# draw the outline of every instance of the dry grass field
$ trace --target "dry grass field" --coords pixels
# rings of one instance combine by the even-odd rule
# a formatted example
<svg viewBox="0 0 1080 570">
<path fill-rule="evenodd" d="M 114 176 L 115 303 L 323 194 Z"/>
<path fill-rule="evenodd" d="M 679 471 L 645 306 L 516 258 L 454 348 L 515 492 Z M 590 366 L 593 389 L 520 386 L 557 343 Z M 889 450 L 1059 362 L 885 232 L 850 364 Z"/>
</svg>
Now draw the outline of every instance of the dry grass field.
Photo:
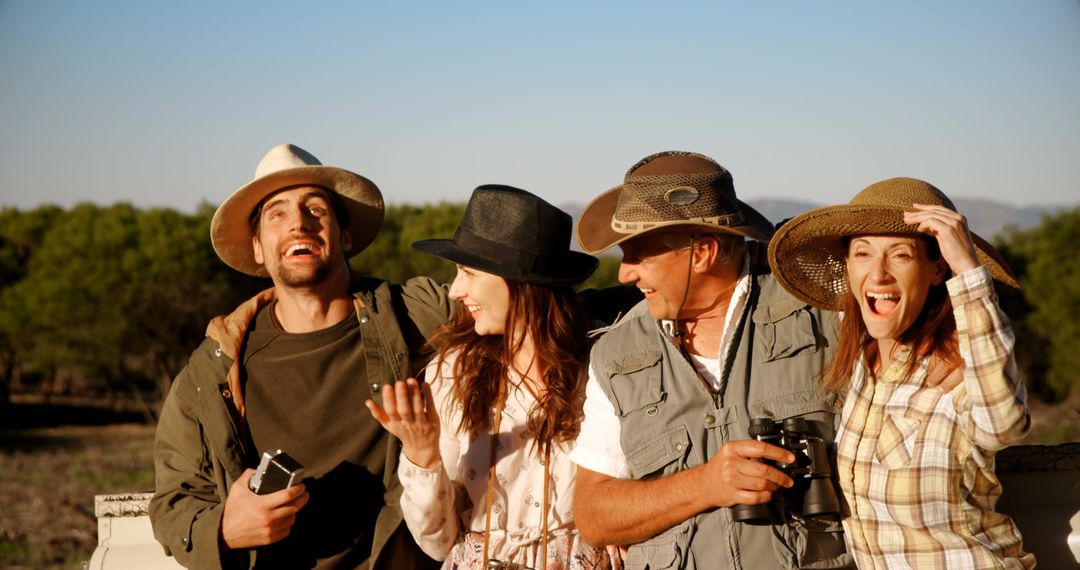
<svg viewBox="0 0 1080 570">
<path fill-rule="evenodd" d="M 98 494 L 151 491 L 153 487 L 152 426 L 136 424 L 120 424 L 99 426 L 55 427 L 0 430 L 0 568 L 81 568 L 82 561 L 88 561 L 97 543 L 97 527 L 94 512 L 94 496 Z"/>
</svg>

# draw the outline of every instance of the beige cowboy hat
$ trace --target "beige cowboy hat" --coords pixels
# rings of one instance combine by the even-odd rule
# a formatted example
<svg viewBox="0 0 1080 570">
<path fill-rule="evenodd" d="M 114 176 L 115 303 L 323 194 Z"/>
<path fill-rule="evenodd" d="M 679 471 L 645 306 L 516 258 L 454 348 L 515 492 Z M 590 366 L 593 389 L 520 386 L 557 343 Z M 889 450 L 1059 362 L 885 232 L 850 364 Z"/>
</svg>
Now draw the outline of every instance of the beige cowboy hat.
<svg viewBox="0 0 1080 570">
<path fill-rule="evenodd" d="M 274 147 L 264 156 L 257 166 L 254 179 L 239 189 L 219 206 L 211 222 L 211 236 L 213 247 L 220 258 L 231 267 L 246 274 L 262 277 L 269 276 L 264 267 L 255 261 L 252 244 L 253 235 L 249 223 L 250 217 L 261 201 L 271 194 L 285 188 L 304 185 L 320 186 L 335 192 L 341 197 L 348 216 L 347 228 L 350 234 L 352 245 L 345 253 L 350 257 L 360 252 L 373 241 L 382 225 L 384 216 L 384 205 L 381 193 L 376 185 L 365 177 L 337 167 L 325 166 L 310 153 L 294 145 L 283 144 Z"/>
<path fill-rule="evenodd" d="M 914 226 L 903 222 L 903 212 L 914 210 L 913 204 L 937 205 L 956 211 L 954 204 L 943 192 L 926 182 L 911 178 L 893 178 L 872 184 L 861 191 L 847 204 L 818 208 L 793 217 L 778 229 L 770 242 L 768 255 L 773 274 L 781 285 L 796 297 L 814 306 L 837 311 L 842 310 L 849 290 L 845 267 L 846 254 L 843 237 L 870 234 L 915 234 Z M 971 233 L 979 262 L 989 268 L 994 278 L 1013 287 L 1021 287 L 1003 258 L 985 239 Z"/>
<path fill-rule="evenodd" d="M 604 193 L 585 207 L 578 224 L 577 237 L 583 250 L 593 255 L 625 241 L 648 232 L 675 227 L 699 227 L 704 231 L 739 235 L 767 243 L 773 232 L 773 225 L 760 213 L 736 197 L 731 173 L 706 155 L 680 151 L 667 151 L 647 156 L 627 171 L 623 184 Z"/>
</svg>

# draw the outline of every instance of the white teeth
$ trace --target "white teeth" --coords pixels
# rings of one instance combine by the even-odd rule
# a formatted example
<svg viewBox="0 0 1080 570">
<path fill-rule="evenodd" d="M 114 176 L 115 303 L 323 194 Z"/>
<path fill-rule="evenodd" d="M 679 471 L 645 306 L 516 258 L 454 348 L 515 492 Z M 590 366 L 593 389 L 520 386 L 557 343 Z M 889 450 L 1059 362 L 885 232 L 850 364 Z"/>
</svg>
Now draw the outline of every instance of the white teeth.
<svg viewBox="0 0 1080 570">
<path fill-rule="evenodd" d="M 476 305 L 467 305 L 466 307 L 470 313 L 478 311 L 480 307 Z"/>
<path fill-rule="evenodd" d="M 314 252 L 315 248 L 313 246 L 306 244 L 294 244 L 287 249 L 286 255 L 291 255 L 298 251 L 303 250 Z"/>
<path fill-rule="evenodd" d="M 880 293 L 868 292 L 866 295 L 871 298 L 882 300 L 897 300 L 901 297 L 899 295 L 890 293 Z"/>
<path fill-rule="evenodd" d="M 656 290 L 652 288 L 639 288 L 640 290 L 641 291 L 646 294 L 652 293 Z"/>
</svg>

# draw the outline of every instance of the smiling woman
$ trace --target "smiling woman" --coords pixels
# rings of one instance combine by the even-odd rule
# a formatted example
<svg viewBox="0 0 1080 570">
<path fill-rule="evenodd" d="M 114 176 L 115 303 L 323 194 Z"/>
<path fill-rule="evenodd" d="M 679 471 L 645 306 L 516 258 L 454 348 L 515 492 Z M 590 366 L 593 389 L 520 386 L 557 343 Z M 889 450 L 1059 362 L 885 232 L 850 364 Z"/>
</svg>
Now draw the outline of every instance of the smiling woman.
<svg viewBox="0 0 1080 570">
<path fill-rule="evenodd" d="M 412 379 L 383 389 L 383 405 L 367 402 L 374 416 L 403 442 L 399 475 L 405 487 L 401 500 L 404 517 L 416 541 L 432 557 L 445 561 L 443 568 L 465 569 L 510 568 L 609 568 L 608 551 L 582 542 L 571 511 L 577 471 L 568 456 L 580 423 L 589 342 L 585 335 L 590 323 L 572 286 L 586 279 L 598 265 L 595 257 L 568 250 L 572 222 L 568 215 L 526 191 L 504 186 L 482 186 L 475 191 L 453 239 L 433 239 L 413 243 L 414 249 L 454 262 L 458 271 L 448 294 L 459 302 L 458 312 L 432 343 L 441 348 L 422 386 Z"/>
<path fill-rule="evenodd" d="M 940 190 L 922 181 L 898 177 L 869 186 L 846 205 L 822 208 L 797 216 L 779 229 L 769 247 L 769 260 L 778 281 L 796 296 L 818 307 L 845 310 L 837 353 L 826 374 L 825 387 L 848 389 L 837 440 L 837 472 L 850 512 L 844 520 L 846 539 L 860 568 L 987 567 L 1031 568 L 1036 558 L 1024 550 L 1019 530 L 1008 516 L 993 511 L 1002 489 L 993 468 L 995 452 L 1022 438 L 1031 424 L 1024 387 L 1018 378 L 1013 352 L 1014 338 L 1009 321 L 998 307 L 991 276 L 1013 286 L 1019 286 L 992 246 L 969 232 L 966 220 Z"/>
</svg>

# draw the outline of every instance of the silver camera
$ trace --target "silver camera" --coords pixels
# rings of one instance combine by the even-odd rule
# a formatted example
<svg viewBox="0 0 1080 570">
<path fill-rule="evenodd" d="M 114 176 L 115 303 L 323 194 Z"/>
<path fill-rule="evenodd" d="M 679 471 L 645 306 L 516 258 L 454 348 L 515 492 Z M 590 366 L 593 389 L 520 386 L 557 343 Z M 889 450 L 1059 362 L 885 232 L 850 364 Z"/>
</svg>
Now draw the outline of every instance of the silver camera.
<svg viewBox="0 0 1080 570">
<path fill-rule="evenodd" d="M 301 464 L 282 450 L 264 451 L 259 466 L 251 477 L 249 487 L 255 493 L 261 495 L 269 494 L 298 484 L 302 480 L 304 469 Z"/>
</svg>

